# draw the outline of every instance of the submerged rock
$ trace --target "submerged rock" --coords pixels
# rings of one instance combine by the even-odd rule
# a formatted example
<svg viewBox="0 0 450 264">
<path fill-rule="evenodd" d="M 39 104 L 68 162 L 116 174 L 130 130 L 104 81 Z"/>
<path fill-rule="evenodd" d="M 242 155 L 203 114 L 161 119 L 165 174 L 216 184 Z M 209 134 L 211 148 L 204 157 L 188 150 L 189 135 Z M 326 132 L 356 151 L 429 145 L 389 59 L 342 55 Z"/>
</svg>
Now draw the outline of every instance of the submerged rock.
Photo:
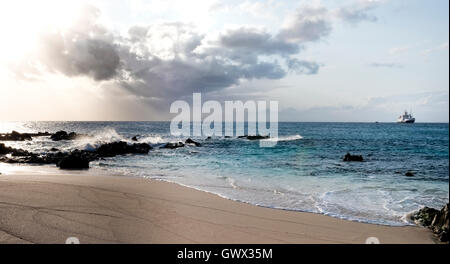
<svg viewBox="0 0 450 264">
<path fill-rule="evenodd" d="M 200 143 L 195 141 L 190 138 L 189 138 L 184 142 L 187 144 L 193 144 L 198 147 L 202 145 Z"/>
<path fill-rule="evenodd" d="M 255 135 L 253 136 L 247 136 L 246 138 L 249 140 L 258 140 L 271 138 L 269 136 Z"/>
<path fill-rule="evenodd" d="M 185 145 L 185 144 L 181 142 L 174 143 L 170 143 L 170 142 L 161 147 L 162 148 L 174 149 L 178 148 L 186 146 Z"/>
<path fill-rule="evenodd" d="M 438 210 L 433 208 L 425 207 L 419 210 L 418 212 L 411 216 L 411 220 L 412 220 L 418 224 L 429 228 L 436 234 L 441 242 L 449 243 L 449 205 L 448 203 L 440 210 Z"/>
<path fill-rule="evenodd" d="M 349 153 L 347 153 L 344 157 L 343 161 L 348 162 L 354 161 L 359 162 L 365 161 L 364 160 L 363 158 L 362 155 L 352 155 Z"/>
<path fill-rule="evenodd" d="M 405 176 L 410 177 L 414 176 L 414 172 L 410 171 L 409 171 L 405 173 Z"/>
<path fill-rule="evenodd" d="M 249 140 L 258 140 L 271 138 L 269 136 L 255 135 L 245 135 L 243 136 L 238 136 L 238 138 L 245 138 Z"/>
</svg>

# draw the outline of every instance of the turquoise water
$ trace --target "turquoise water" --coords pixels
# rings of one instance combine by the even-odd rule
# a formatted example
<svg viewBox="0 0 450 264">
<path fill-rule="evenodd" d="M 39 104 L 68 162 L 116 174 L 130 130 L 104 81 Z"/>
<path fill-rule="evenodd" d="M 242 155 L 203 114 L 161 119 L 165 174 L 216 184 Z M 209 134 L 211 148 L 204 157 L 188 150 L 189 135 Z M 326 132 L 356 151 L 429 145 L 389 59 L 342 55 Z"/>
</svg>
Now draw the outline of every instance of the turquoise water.
<svg viewBox="0 0 450 264">
<path fill-rule="evenodd" d="M 278 143 L 274 148 L 261 148 L 258 142 L 245 139 L 214 137 L 210 140 L 200 137 L 195 139 L 202 143 L 202 147 L 189 146 L 173 150 L 157 148 L 162 144 L 187 138 L 173 138 L 169 132 L 169 122 L 21 122 L 17 123 L 0 123 L 0 132 L 9 132 L 14 129 L 20 132 L 54 131 L 63 130 L 91 134 L 93 138 L 71 141 L 52 142 L 47 138 L 36 138 L 31 142 L 3 142 L 7 145 L 43 153 L 53 147 L 70 150 L 88 148 L 106 142 L 129 139 L 136 134 L 141 136 L 140 142 L 147 142 L 156 148 L 147 155 L 117 157 L 91 163 L 92 167 L 127 175 L 170 181 L 217 194 L 227 198 L 263 206 L 320 213 L 351 220 L 390 225 L 408 225 L 406 216 L 424 206 L 440 208 L 449 201 L 449 135 L 448 124 L 345 123 L 280 123 Z M 341 158 L 348 152 L 363 155 L 366 161 L 362 163 L 344 163 Z M 411 178 L 404 175 L 408 171 L 414 171 L 415 175 Z"/>
</svg>

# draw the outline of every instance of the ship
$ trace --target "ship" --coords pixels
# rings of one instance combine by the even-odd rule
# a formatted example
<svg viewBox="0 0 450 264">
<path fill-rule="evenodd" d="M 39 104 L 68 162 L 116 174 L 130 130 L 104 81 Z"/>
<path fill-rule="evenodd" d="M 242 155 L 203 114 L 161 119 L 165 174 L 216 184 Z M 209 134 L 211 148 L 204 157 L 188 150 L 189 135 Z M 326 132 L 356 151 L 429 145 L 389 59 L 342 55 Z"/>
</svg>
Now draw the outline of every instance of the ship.
<svg viewBox="0 0 450 264">
<path fill-rule="evenodd" d="M 415 118 L 412 115 L 412 113 L 408 113 L 406 110 L 403 115 L 399 116 L 398 120 L 396 121 L 399 123 L 413 123 L 415 122 Z"/>
</svg>

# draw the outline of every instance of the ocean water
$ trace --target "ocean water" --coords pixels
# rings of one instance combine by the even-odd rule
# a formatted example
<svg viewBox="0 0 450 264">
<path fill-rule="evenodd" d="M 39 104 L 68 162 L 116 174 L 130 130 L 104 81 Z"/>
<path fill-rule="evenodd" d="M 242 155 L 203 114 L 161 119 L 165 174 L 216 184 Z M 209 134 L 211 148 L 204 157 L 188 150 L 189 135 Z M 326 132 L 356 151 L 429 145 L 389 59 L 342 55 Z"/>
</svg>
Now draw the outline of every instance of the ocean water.
<svg viewBox="0 0 450 264">
<path fill-rule="evenodd" d="M 170 136 L 168 122 L 2 122 L 0 126 L 0 132 L 10 132 L 14 130 L 21 132 L 56 131 L 63 130 L 89 134 L 94 137 L 79 140 L 54 142 L 47 138 L 35 138 L 30 142 L 2 142 L 9 146 L 44 153 L 53 147 L 63 150 L 90 149 L 103 143 L 121 140 L 130 141 L 131 136 L 140 135 L 140 142 L 146 142 L 155 147 L 148 155 L 134 155 L 120 156 L 90 163 L 92 167 L 125 176 L 134 176 L 173 182 L 216 194 L 230 199 L 268 207 L 319 213 L 350 220 L 389 225 L 410 225 L 407 215 L 425 206 L 440 208 L 449 201 L 449 124 L 344 123 L 279 123 L 279 136 L 277 146 L 270 148 L 261 148 L 258 141 L 234 138 L 213 137 L 210 141 L 203 137 L 192 138 L 202 143 L 202 147 L 188 146 L 177 149 L 158 149 L 163 143 L 187 139 Z M 365 162 L 343 162 L 342 158 L 347 152 L 364 155 Z M 414 177 L 404 176 L 407 171 L 415 171 Z"/>
</svg>

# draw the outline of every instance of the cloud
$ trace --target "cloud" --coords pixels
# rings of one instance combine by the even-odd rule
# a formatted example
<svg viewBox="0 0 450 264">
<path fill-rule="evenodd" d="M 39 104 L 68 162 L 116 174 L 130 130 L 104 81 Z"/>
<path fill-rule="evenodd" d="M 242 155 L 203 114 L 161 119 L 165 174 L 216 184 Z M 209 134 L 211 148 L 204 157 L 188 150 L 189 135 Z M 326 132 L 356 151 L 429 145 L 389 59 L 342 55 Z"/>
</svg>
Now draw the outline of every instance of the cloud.
<svg viewBox="0 0 450 264">
<path fill-rule="evenodd" d="M 290 43 L 272 36 L 266 30 L 253 27 L 238 27 L 240 28 L 228 29 L 221 33 L 218 37 L 210 39 L 205 39 L 201 45 L 197 47 L 195 51 L 198 55 L 203 57 L 212 56 L 218 56 L 230 59 L 236 62 L 245 63 L 254 63 L 258 61 L 258 57 L 262 55 L 274 55 L 287 56 L 297 54 L 301 49 L 299 45 L 294 43 Z"/>
<path fill-rule="evenodd" d="M 401 64 L 397 63 L 384 63 L 374 62 L 369 65 L 369 66 L 379 68 L 402 68 L 405 67 Z"/>
<path fill-rule="evenodd" d="M 336 16 L 346 22 L 354 24 L 363 21 L 369 21 L 373 22 L 377 21 L 377 17 L 368 13 L 379 5 L 379 1 L 364 0 L 350 6 L 338 8 L 335 12 Z"/>
<path fill-rule="evenodd" d="M 404 46 L 402 47 L 396 47 L 389 49 L 389 54 L 392 55 L 396 55 L 407 52 L 410 48 L 409 46 Z"/>
<path fill-rule="evenodd" d="M 309 75 L 318 73 L 320 66 L 318 63 L 309 61 L 303 61 L 293 58 L 295 59 L 288 59 L 287 62 L 288 68 L 293 71 L 299 74 L 307 74 Z"/>
<path fill-rule="evenodd" d="M 435 52 L 446 50 L 448 50 L 449 46 L 449 43 L 447 42 L 445 43 L 444 43 L 438 46 L 428 49 L 424 51 L 425 54 L 429 54 Z"/>
<path fill-rule="evenodd" d="M 25 76 L 21 73 L 28 71 L 35 74 L 43 70 L 50 72 L 59 72 L 69 76 L 88 76 L 97 81 L 106 80 L 116 77 L 118 73 L 120 65 L 120 58 L 116 47 L 113 41 L 113 36 L 107 32 L 104 28 L 95 23 L 100 13 L 98 9 L 92 6 L 84 6 L 70 29 L 64 31 L 57 29 L 45 32 L 40 35 L 38 43 L 37 52 L 15 66 L 16 73 L 20 76 Z"/>
<path fill-rule="evenodd" d="M 12 67 L 18 77 L 29 80 L 43 73 L 56 73 L 71 77 L 87 77 L 97 82 L 99 86 L 117 87 L 142 100 L 154 104 L 167 105 L 167 101 L 191 95 L 197 91 L 205 93 L 218 92 L 251 80 L 266 79 L 278 80 L 285 77 L 289 72 L 299 74 L 317 74 L 321 65 L 313 61 L 307 61 L 300 58 L 301 52 L 305 47 L 305 43 L 318 41 L 330 34 L 332 28 L 333 12 L 323 7 L 303 6 L 296 10 L 285 22 L 279 32 L 273 33 L 264 28 L 252 26 L 240 26 L 226 29 L 213 33 L 202 33 L 193 24 L 180 22 L 162 22 L 130 27 L 126 35 L 111 31 L 99 23 L 100 10 L 88 5 L 83 8 L 74 23 L 67 28 L 53 28 L 40 34 L 38 51 Z M 367 9 L 356 9 L 361 12 Z"/>
<path fill-rule="evenodd" d="M 97 23 L 100 12 L 96 7 L 86 6 L 75 23 L 66 29 L 50 30 L 40 35 L 39 51 L 13 67 L 17 75 L 23 77 L 47 72 L 62 74 L 68 76 L 84 76 L 99 82 L 106 81 L 138 97 L 142 97 L 157 103 L 188 95 L 195 91 L 210 92 L 221 90 L 239 84 L 242 80 L 265 79 L 280 79 L 286 76 L 287 70 L 284 62 L 290 60 L 291 56 L 298 55 L 302 48 L 298 43 L 292 43 L 269 33 L 263 28 L 243 26 L 224 30 L 216 34 L 202 34 L 192 24 L 179 22 L 164 22 L 148 25 L 131 27 L 126 35 L 120 35 L 109 31 Z M 292 61 L 288 68 L 299 74 L 311 74 L 317 72 L 319 66 L 312 62 Z"/>
<path fill-rule="evenodd" d="M 333 21 L 337 19 L 338 20 L 354 24 L 364 21 L 377 21 L 377 17 L 368 13 L 379 6 L 379 1 L 367 0 L 363 0 L 352 5 L 341 7 L 334 9 L 328 9 L 322 6 L 318 6 L 306 5 L 299 8 L 286 19 L 279 33 L 278 38 L 297 43 L 313 42 L 318 41 L 327 36 L 331 33 Z"/>
<path fill-rule="evenodd" d="M 311 42 L 317 41 L 326 36 L 330 34 L 331 30 L 331 23 L 329 19 L 329 12 L 326 8 L 322 7 L 305 6 L 300 8 L 293 14 L 287 19 L 278 35 L 279 38 L 282 39 L 298 43 Z"/>
</svg>

